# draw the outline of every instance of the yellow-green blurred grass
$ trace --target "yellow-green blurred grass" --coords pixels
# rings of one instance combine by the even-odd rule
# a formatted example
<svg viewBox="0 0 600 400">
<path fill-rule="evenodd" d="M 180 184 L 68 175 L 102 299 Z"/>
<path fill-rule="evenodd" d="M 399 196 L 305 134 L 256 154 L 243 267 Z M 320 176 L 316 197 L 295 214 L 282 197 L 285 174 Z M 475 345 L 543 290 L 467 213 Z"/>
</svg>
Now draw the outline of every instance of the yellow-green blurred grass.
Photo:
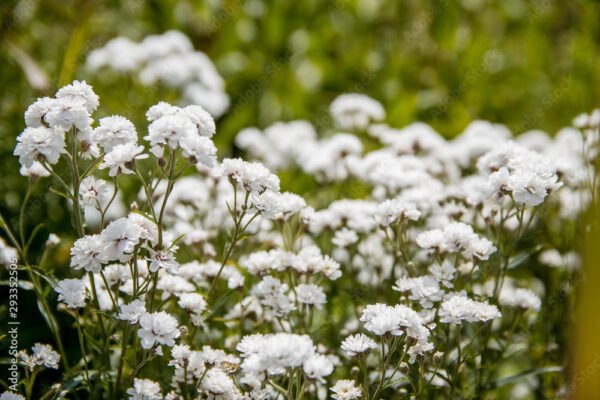
<svg viewBox="0 0 600 400">
<path fill-rule="evenodd" d="M 600 203 L 597 198 L 595 203 L 589 213 L 588 225 L 590 229 L 585 233 L 584 268 L 579 293 L 577 309 L 577 323 L 576 332 L 572 346 L 572 367 L 570 371 L 570 398 L 576 400 L 588 400 L 600 398 L 600 341 L 599 337 L 600 331 Z"/>
</svg>

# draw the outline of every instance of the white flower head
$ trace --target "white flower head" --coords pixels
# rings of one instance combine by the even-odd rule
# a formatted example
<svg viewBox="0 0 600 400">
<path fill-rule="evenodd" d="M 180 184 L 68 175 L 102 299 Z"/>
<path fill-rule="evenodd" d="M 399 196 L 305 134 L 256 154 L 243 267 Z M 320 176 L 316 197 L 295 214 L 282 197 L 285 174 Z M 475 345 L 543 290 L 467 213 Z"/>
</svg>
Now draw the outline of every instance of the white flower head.
<svg viewBox="0 0 600 400">
<path fill-rule="evenodd" d="M 71 251 L 71 267 L 77 270 L 83 268 L 87 271 L 96 273 L 101 272 L 102 264 L 106 264 L 109 260 L 108 255 L 106 252 L 106 243 L 99 234 L 94 235 L 86 235 L 76 241 L 75 242 Z"/>
<path fill-rule="evenodd" d="M 89 176 L 82 180 L 80 184 L 79 193 L 81 200 L 81 204 L 84 206 L 96 207 L 105 205 L 110 196 L 110 191 L 108 183 L 101 179 L 97 179 L 93 176 Z"/>
<path fill-rule="evenodd" d="M 93 130 L 93 137 L 96 142 L 103 147 L 105 152 L 111 152 L 116 146 L 129 143 L 137 143 L 137 133 L 135 127 L 131 121 L 124 117 L 115 115 L 103 118 L 99 120 L 99 126 Z"/>
<path fill-rule="evenodd" d="M 81 280 L 77 279 L 66 279 L 58 282 L 58 286 L 54 290 L 59 293 L 58 300 L 64 302 L 68 308 L 74 309 L 81 308 L 85 306 L 86 288 L 84 284 Z"/>
<path fill-rule="evenodd" d="M 100 169 L 109 169 L 109 176 L 113 177 L 119 174 L 132 174 L 134 173 L 133 169 L 135 165 L 135 161 L 139 159 L 144 159 L 149 156 L 146 154 L 142 154 L 144 150 L 144 146 L 137 146 L 137 144 L 133 142 L 129 142 L 129 143 L 117 145 L 104 157 L 104 161 L 99 166 Z"/>
<path fill-rule="evenodd" d="M 356 400 L 362 396 L 362 392 L 360 388 L 355 386 L 355 382 L 352 380 L 338 380 L 333 387 L 329 389 L 334 393 L 330 396 L 335 400 Z"/>
<path fill-rule="evenodd" d="M 157 382 L 147 379 L 134 378 L 134 387 L 127 389 L 127 393 L 129 396 L 129 400 L 161 400 L 162 398 L 160 386 Z"/>
<path fill-rule="evenodd" d="M 350 94 L 343 94 L 337 97 L 330 105 L 330 112 L 337 126 L 342 129 L 353 130 L 365 130 L 372 121 L 382 121 L 385 117 L 385 111 L 382 105 L 377 101 L 363 94 L 358 94 L 352 93 Z"/>
<path fill-rule="evenodd" d="M 377 345 L 375 341 L 369 337 L 363 334 L 356 334 L 348 337 L 342 342 L 341 349 L 345 351 L 348 356 L 357 356 L 377 347 Z"/>
<path fill-rule="evenodd" d="M 119 319 L 129 321 L 132 325 L 138 323 L 141 317 L 146 314 L 145 301 L 137 299 L 128 304 L 124 304 L 120 306 L 120 312 L 118 316 Z"/>
<path fill-rule="evenodd" d="M 19 162 L 24 166 L 30 168 L 35 161 L 45 161 L 51 164 L 57 164 L 61 154 L 66 153 L 64 135 L 64 131 L 60 129 L 47 128 L 42 126 L 35 128 L 26 128 L 17 138 L 18 142 L 13 153 L 19 156 Z"/>
<path fill-rule="evenodd" d="M 298 299 L 301 303 L 312 306 L 314 306 L 318 309 L 320 309 L 322 305 L 326 303 L 326 296 L 322 288 L 314 284 L 299 284 L 295 289 Z"/>
<path fill-rule="evenodd" d="M 151 349 L 156 344 L 165 345 L 171 347 L 175 344 L 174 340 L 180 336 L 180 331 L 178 328 L 178 322 L 174 317 L 163 311 L 158 312 L 148 313 L 141 316 L 140 321 L 140 330 L 138 331 L 138 335 L 141 340 L 141 344 L 144 349 Z"/>
<path fill-rule="evenodd" d="M 58 99 L 62 99 L 81 104 L 86 109 L 89 114 L 95 111 L 99 104 L 99 97 L 94 93 L 93 88 L 84 81 L 75 81 L 70 84 L 63 87 L 58 90 L 55 97 Z"/>
</svg>

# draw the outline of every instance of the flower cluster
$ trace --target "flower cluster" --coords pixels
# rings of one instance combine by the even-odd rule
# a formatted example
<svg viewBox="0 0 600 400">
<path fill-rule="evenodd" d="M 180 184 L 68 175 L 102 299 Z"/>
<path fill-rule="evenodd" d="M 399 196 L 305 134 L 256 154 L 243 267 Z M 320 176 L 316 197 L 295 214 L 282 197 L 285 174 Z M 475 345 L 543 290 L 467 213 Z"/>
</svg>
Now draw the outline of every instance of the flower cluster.
<svg viewBox="0 0 600 400">
<path fill-rule="evenodd" d="M 186 104 L 198 104 L 210 112 L 213 116 L 218 117 L 225 113 L 229 106 L 229 97 L 224 91 L 224 81 L 211 61 L 206 54 L 200 51 L 195 51 L 189 38 L 179 31 L 168 31 L 160 35 L 151 35 L 146 37 L 140 42 L 135 42 L 125 37 L 118 37 L 109 41 L 104 47 L 93 50 L 87 57 L 87 67 L 93 71 L 106 67 L 118 72 L 137 72 L 140 81 L 147 86 L 157 82 L 161 82 L 169 86 L 182 89 Z"/>
<path fill-rule="evenodd" d="M 175 106 L 161 101 L 146 112 L 147 134 L 122 116 L 107 116 L 95 123 L 93 113 L 100 104 L 90 85 L 78 81 L 31 105 L 25 115 L 26 126 L 14 149 L 32 186 L 46 176 L 72 207 L 75 239 L 50 237 L 37 267 L 26 256 L 32 240 L 10 233 L 11 246 L 0 240 L 0 263 L 7 264 L 20 257 L 60 353 L 37 342 L 31 355 L 22 350 L 18 357 L 29 379 L 24 391 L 29 399 L 37 374 L 49 367 L 82 377 L 59 389 L 135 399 L 294 399 L 467 398 L 484 397 L 507 369 L 515 368 L 513 358 L 532 368 L 545 365 L 539 350 L 524 352 L 533 342 L 532 328 L 551 320 L 546 283 L 538 272 L 575 277 L 581 260 L 561 238 L 560 228 L 586 208 L 596 178 L 587 158 L 598 146 L 598 112 L 576 118 L 575 128 L 565 128 L 553 138 L 536 131 L 513 138 L 507 127 L 482 121 L 472 122 L 458 138 L 447 140 L 424 123 L 416 123 L 398 130 L 385 124 L 385 111 L 379 102 L 359 94 L 341 95 L 329 107 L 336 131 L 323 139 L 308 121 L 279 122 L 263 130 L 248 127 L 237 135 L 236 144 L 256 160 L 216 157 L 214 109 L 197 105 Z M 139 70 L 142 82 L 161 80 L 180 86 L 200 77 L 203 66 L 186 37 L 171 32 L 135 43 L 119 38 L 89 56 L 90 67 L 108 65 L 122 71 Z M 66 357 L 55 311 L 64 312 L 74 323 L 62 328 L 77 334 L 80 358 Z M 48 254 L 68 240 L 70 251 L 69 268 L 48 268 Z M 290 177 L 319 187 L 318 195 L 288 192 Z M 12 389 L 0 398 L 22 398 Z M 352 191 L 341 197 L 340 182 Z M 138 144 L 138 134 L 148 143 L 148 148 Z M 177 63 L 177 74 L 166 73 Z"/>
</svg>

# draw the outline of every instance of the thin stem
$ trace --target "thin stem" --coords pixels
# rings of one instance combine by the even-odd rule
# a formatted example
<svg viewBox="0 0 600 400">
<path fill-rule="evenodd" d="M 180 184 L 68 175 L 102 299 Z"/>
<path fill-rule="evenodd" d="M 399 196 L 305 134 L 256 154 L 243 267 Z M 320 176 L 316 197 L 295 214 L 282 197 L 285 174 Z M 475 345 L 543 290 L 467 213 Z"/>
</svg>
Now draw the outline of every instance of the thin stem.
<svg viewBox="0 0 600 400">
<path fill-rule="evenodd" d="M 82 332 L 82 328 L 79 320 L 79 316 L 78 312 L 75 312 L 74 315 L 76 322 L 79 340 L 81 352 L 82 352 L 82 357 L 84 362 L 85 378 L 87 384 L 88 384 L 90 392 L 90 397 L 93 391 L 91 383 L 89 376 L 88 366 L 87 355 L 85 348 L 84 340 L 84 336 Z"/>
<path fill-rule="evenodd" d="M 33 185 L 30 180 L 26 193 L 20 208 L 19 225 L 21 245 L 24 250 L 26 248 L 25 233 L 25 213 L 26 207 L 33 190 Z M 27 254 L 23 254 L 24 260 Z"/>
<path fill-rule="evenodd" d="M 130 328 L 129 324 L 127 324 L 122 337 L 122 341 L 121 352 L 119 362 L 117 375 L 117 379 L 115 385 L 115 395 L 119 396 L 118 395 L 120 391 L 121 381 L 124 364 L 124 361 L 128 339 Z M 135 336 L 134 339 L 135 342 Z"/>
</svg>

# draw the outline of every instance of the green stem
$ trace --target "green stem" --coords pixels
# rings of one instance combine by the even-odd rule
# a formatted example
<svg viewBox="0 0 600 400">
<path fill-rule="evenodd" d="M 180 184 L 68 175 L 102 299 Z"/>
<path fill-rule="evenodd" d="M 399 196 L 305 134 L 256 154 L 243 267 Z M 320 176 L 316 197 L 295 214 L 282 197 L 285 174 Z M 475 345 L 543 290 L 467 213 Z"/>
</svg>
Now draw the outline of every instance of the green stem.
<svg viewBox="0 0 600 400">
<path fill-rule="evenodd" d="M 82 357 L 84 362 L 85 380 L 88 385 L 90 393 L 90 396 L 92 396 L 93 390 L 89 376 L 87 356 L 85 348 L 84 337 L 79 319 L 79 315 L 77 311 L 74 315 L 76 322 L 80 347 L 82 353 Z"/>
</svg>

